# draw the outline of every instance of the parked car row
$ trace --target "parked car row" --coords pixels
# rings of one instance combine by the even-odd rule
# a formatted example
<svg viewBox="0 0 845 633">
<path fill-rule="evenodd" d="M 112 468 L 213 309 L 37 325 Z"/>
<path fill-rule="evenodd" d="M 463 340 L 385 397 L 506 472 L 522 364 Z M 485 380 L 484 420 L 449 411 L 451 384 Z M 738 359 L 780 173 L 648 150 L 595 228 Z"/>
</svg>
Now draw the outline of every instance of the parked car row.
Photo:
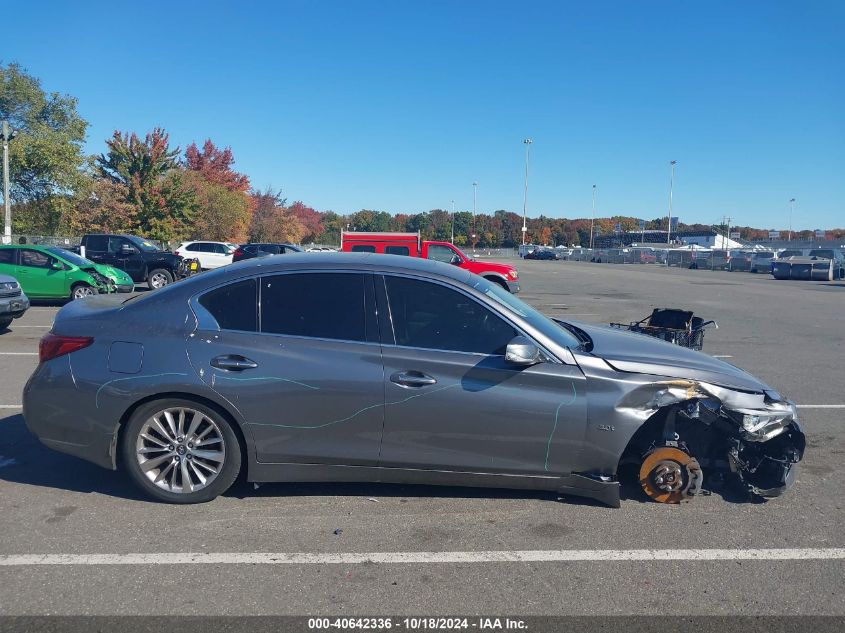
<svg viewBox="0 0 845 633">
<path fill-rule="evenodd" d="M 30 303 L 28 298 L 15 278 L 9 275 L 4 274 L 0 274 L 0 332 L 6 329 L 11 324 L 13 320 L 21 317 L 29 307 Z"/>
</svg>

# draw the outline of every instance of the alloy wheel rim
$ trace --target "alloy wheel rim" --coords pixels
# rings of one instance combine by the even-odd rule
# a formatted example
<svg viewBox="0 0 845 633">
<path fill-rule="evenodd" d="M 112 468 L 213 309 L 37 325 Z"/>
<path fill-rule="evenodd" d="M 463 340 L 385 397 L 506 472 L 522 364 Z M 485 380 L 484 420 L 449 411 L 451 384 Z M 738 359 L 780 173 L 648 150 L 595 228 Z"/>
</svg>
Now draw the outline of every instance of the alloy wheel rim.
<svg viewBox="0 0 845 633">
<path fill-rule="evenodd" d="M 153 276 L 151 280 L 151 285 L 157 289 L 167 285 L 167 278 L 162 274 L 160 273 Z"/>
<path fill-rule="evenodd" d="M 144 422 L 136 439 L 136 458 L 141 471 L 152 484 L 165 491 L 180 494 L 189 494 L 206 488 L 216 479 L 224 466 L 226 455 L 226 446 L 220 426 L 203 412 L 187 407 L 175 407 L 162 410 L 152 415 Z"/>
<path fill-rule="evenodd" d="M 89 287 L 85 286 L 80 286 L 75 289 L 73 294 L 75 298 L 82 298 L 93 295 L 93 289 Z"/>
</svg>

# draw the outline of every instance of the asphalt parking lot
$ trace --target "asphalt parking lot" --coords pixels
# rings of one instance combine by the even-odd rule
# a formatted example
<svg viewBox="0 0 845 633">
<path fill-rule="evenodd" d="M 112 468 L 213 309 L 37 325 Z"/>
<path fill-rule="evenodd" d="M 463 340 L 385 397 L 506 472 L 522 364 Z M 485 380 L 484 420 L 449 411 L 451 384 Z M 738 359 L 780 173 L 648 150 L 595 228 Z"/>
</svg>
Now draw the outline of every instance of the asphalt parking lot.
<svg viewBox="0 0 845 633">
<path fill-rule="evenodd" d="M 126 477 L 44 448 L 26 431 L 19 408 L 21 389 L 37 361 L 37 340 L 50 326 L 56 307 L 36 306 L 0 337 L 0 610 L 3 614 L 228 614 L 514 614 L 845 615 L 845 517 L 840 462 L 845 451 L 845 355 L 845 283 L 775 281 L 768 276 L 641 266 L 519 261 L 524 299 L 551 316 L 601 323 L 641 319 L 655 307 L 683 307 L 720 324 L 705 336 L 704 350 L 750 371 L 798 403 L 809 444 L 794 487 L 784 497 L 759 504 L 714 494 L 677 507 L 648 503 L 633 490 L 616 510 L 587 501 L 531 492 L 381 485 L 273 484 L 256 489 L 243 483 L 210 504 L 184 507 L 152 503 L 138 496 Z M 22 564 L 16 555 L 100 555 L 75 559 L 77 564 Z M 174 553 L 220 553 L 217 559 L 198 564 Z M 629 550 L 668 550 L 657 560 L 636 560 Z M 759 549 L 788 551 L 779 560 L 759 559 Z M 266 552 L 303 554 L 288 558 L 247 557 Z M 728 550 L 722 561 L 701 551 Z M 125 554 L 150 554 L 132 562 Z M 560 560 L 577 549 L 576 560 Z"/>
</svg>

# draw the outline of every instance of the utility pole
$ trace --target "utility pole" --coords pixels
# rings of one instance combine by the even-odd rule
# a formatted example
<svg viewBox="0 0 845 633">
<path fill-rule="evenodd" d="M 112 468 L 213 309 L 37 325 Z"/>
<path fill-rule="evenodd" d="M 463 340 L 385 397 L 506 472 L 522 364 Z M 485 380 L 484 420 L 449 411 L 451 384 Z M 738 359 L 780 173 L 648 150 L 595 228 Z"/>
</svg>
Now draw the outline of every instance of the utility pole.
<svg viewBox="0 0 845 633">
<path fill-rule="evenodd" d="M 3 243 L 7 244 L 11 244 L 11 211 L 9 189 L 9 159 L 8 155 L 9 149 L 9 141 L 17 135 L 17 131 L 10 130 L 9 122 L 4 120 L 2 124 L 3 164 L 3 185 L 5 225 L 4 226 Z"/>
<path fill-rule="evenodd" d="M 669 204 L 669 210 L 667 232 L 667 246 L 671 246 L 671 226 L 672 212 L 673 190 L 674 176 L 675 170 L 676 160 L 670 161 L 671 169 L 670 181 Z"/>
<path fill-rule="evenodd" d="M 473 212 L 471 232 L 472 247 L 474 252 L 476 241 L 476 224 L 477 202 L 477 192 L 478 182 L 474 180 L 473 185 Z"/>
<path fill-rule="evenodd" d="M 455 202 L 453 199 L 451 202 L 451 244 L 455 245 L 454 244 L 454 238 L 455 216 Z"/>
<path fill-rule="evenodd" d="M 531 138 L 527 138 L 523 141 L 526 147 L 525 167 L 524 186 L 523 216 L 522 237 L 522 241 L 523 247 L 526 243 L 527 227 L 527 204 L 528 182 L 529 166 L 530 146 L 533 142 Z"/>
<path fill-rule="evenodd" d="M 789 228 L 789 234 L 788 241 L 792 242 L 792 223 L 794 207 L 794 203 L 796 202 L 796 198 L 791 198 L 789 202 L 790 202 Z"/>
<path fill-rule="evenodd" d="M 596 207 L 596 202 L 597 186 L 593 183 L 592 190 L 592 211 L 590 229 L 590 235 L 589 248 L 593 250 L 594 227 Z"/>
</svg>

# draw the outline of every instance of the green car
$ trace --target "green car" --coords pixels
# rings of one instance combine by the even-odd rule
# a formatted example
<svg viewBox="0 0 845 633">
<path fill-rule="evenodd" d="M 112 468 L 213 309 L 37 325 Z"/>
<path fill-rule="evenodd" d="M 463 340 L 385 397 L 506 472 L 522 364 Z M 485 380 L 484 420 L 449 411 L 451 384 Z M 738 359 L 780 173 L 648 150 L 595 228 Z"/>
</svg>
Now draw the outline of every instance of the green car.
<svg viewBox="0 0 845 633">
<path fill-rule="evenodd" d="M 100 293 L 121 292 L 131 292 L 134 288 L 134 281 L 124 272 L 111 266 L 99 265 L 67 250 L 53 246 L 25 245 L 0 245 L 0 273 L 11 275 L 17 279 L 25 294 L 34 299 L 76 299 Z"/>
</svg>

